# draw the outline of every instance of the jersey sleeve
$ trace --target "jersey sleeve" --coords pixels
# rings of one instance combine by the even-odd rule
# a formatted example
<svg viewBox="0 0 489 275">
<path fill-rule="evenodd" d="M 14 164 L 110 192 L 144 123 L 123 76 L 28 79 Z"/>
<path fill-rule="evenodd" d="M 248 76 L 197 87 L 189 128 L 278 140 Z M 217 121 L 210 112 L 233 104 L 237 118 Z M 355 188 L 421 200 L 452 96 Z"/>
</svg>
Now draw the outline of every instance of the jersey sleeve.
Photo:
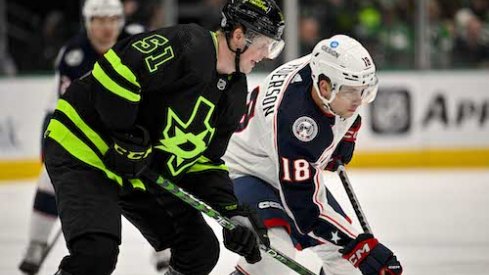
<svg viewBox="0 0 489 275">
<path fill-rule="evenodd" d="M 96 62 L 92 71 L 92 75 L 95 80 L 92 89 L 95 107 L 101 119 L 109 130 L 124 130 L 133 126 L 138 110 L 138 105 L 141 99 L 141 65 L 144 60 L 144 55 L 131 46 L 131 40 L 123 40 L 127 43 L 118 43 Z"/>
<path fill-rule="evenodd" d="M 336 211 L 340 205 L 333 205 L 328 199 L 328 190 L 322 182 L 321 170 L 317 162 L 325 148 L 323 144 L 332 144 L 333 134 L 330 128 L 316 129 L 321 135 L 310 141 L 302 141 L 293 133 L 295 116 L 289 117 L 285 114 L 279 115 L 277 121 L 276 141 L 278 156 L 280 191 L 282 202 L 286 210 L 293 219 L 298 230 L 303 234 L 307 234 L 323 242 L 326 241 L 343 246 L 356 237 L 357 233 L 345 216 Z"/>
</svg>

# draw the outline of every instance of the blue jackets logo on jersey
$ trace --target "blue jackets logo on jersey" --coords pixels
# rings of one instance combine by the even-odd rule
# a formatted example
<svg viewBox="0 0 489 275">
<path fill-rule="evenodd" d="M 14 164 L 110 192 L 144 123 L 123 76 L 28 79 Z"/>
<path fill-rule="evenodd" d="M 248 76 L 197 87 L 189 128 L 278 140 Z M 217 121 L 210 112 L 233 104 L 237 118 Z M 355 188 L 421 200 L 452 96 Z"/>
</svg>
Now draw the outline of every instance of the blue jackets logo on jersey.
<svg viewBox="0 0 489 275">
<path fill-rule="evenodd" d="M 308 142 L 314 139 L 316 136 L 318 132 L 318 125 L 312 118 L 305 116 L 298 118 L 293 124 L 292 130 L 296 138 L 304 142 Z"/>
<path fill-rule="evenodd" d="M 66 53 L 64 60 L 67 65 L 73 67 L 78 66 L 82 63 L 84 56 L 84 54 L 82 50 L 78 48 L 79 49 L 74 49 Z"/>
</svg>

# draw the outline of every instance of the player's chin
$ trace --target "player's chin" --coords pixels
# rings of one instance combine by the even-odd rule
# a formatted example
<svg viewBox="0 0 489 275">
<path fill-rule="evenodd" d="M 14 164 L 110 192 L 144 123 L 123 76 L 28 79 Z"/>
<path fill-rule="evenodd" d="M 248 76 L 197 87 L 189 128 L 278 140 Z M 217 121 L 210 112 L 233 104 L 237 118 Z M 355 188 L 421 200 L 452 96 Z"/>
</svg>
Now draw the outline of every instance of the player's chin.
<svg viewBox="0 0 489 275">
<path fill-rule="evenodd" d="M 356 111 L 347 111 L 345 112 L 340 116 L 344 118 L 348 118 L 352 117 L 355 112 Z"/>
<path fill-rule="evenodd" d="M 254 67 L 255 66 L 244 66 L 244 68 L 241 68 L 241 72 L 245 74 L 247 74 L 251 73 L 251 72 Z"/>
</svg>

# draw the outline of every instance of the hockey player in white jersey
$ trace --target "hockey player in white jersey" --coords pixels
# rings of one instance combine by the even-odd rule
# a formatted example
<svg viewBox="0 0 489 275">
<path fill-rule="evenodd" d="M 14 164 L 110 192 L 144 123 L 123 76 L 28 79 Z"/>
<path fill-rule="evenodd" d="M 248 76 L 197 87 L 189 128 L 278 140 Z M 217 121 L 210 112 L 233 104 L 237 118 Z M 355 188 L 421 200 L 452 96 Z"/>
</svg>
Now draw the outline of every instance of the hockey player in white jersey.
<svg viewBox="0 0 489 275">
<path fill-rule="evenodd" d="M 311 54 L 284 64 L 269 75 L 262 84 L 253 90 L 249 99 L 248 112 L 242 119 L 240 128 L 232 137 L 225 158 L 234 182 L 235 192 L 240 202 L 255 208 L 267 228 L 272 245 L 292 257 L 295 250 L 310 247 L 322 261 L 321 274 L 402 274 L 402 267 L 393 252 L 383 245 L 371 234 L 359 233 L 352 225 L 350 220 L 322 181 L 321 170 L 336 171 L 339 161 L 346 164 L 351 160 L 357 133 L 361 124 L 360 107 L 374 100 L 378 85 L 375 66 L 367 50 L 357 41 L 345 35 L 336 35 L 318 43 Z M 267 256 L 257 264 L 249 264 L 242 259 L 237 263 L 235 274 L 287 274 L 291 271 Z"/>
</svg>

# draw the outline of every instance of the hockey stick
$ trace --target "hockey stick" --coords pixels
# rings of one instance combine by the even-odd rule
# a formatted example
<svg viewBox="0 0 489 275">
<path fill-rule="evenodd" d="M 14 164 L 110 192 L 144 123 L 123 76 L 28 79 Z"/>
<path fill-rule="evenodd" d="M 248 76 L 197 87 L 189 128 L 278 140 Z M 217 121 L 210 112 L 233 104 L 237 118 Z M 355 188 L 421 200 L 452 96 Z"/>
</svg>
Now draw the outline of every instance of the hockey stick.
<svg viewBox="0 0 489 275">
<path fill-rule="evenodd" d="M 147 171 L 143 174 L 146 178 L 155 183 L 172 194 L 201 212 L 216 221 L 220 225 L 228 230 L 232 230 L 236 228 L 236 225 L 229 219 L 225 217 L 204 202 L 195 197 L 176 185 L 160 176 L 157 175 L 150 171 Z M 275 259 L 301 275 L 315 275 L 315 274 L 303 266 L 274 248 L 260 244 L 260 249 Z"/>
<path fill-rule="evenodd" d="M 346 172 L 346 170 L 343 164 L 339 162 L 337 171 L 346 192 L 350 201 L 361 226 L 365 233 L 368 233 L 372 234 L 372 232 L 371 228 L 359 203 L 358 199 L 355 194 L 352 187 Z"/>
<path fill-rule="evenodd" d="M 44 253 L 43 253 L 39 263 L 39 268 L 42 266 L 45 261 L 45 260 L 57 242 L 60 236 L 61 236 L 62 230 L 61 226 L 60 226 L 50 243 L 47 245 L 45 250 Z"/>
</svg>

